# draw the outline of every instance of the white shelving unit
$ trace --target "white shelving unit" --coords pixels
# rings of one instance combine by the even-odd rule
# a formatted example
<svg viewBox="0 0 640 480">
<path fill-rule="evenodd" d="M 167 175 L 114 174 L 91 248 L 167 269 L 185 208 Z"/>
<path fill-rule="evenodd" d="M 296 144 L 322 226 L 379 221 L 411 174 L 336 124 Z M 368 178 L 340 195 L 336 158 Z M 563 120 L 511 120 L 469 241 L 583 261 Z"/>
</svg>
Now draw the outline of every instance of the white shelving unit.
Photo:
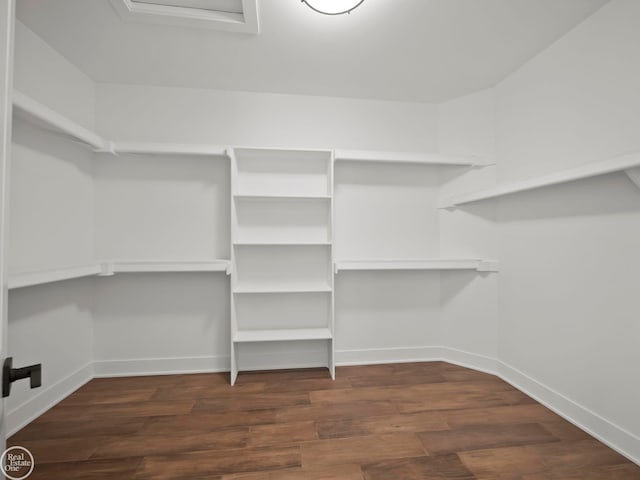
<svg viewBox="0 0 640 480">
<path fill-rule="evenodd" d="M 498 262 L 489 260 L 471 259 L 415 259 L 407 260 L 399 259 L 393 260 L 337 260 L 335 263 L 335 272 L 344 271 L 406 270 L 432 270 L 437 271 L 460 270 L 468 270 L 482 272 L 498 272 Z"/>
<path fill-rule="evenodd" d="M 272 342 L 305 341 L 327 341 L 327 365 L 333 379 L 335 375 L 333 336 L 332 209 L 333 167 L 331 151 L 272 150 L 266 149 L 235 148 L 232 155 L 232 229 L 231 348 L 231 384 L 235 383 L 238 373 L 242 344 Z"/>
<path fill-rule="evenodd" d="M 596 162 L 591 163 L 533 178 L 505 184 L 475 192 L 448 197 L 441 202 L 440 208 L 454 208 L 458 206 L 484 200 L 496 198 L 508 195 L 589 178 L 616 172 L 624 171 L 635 184 L 640 188 L 640 152 L 619 156 Z"/>
</svg>

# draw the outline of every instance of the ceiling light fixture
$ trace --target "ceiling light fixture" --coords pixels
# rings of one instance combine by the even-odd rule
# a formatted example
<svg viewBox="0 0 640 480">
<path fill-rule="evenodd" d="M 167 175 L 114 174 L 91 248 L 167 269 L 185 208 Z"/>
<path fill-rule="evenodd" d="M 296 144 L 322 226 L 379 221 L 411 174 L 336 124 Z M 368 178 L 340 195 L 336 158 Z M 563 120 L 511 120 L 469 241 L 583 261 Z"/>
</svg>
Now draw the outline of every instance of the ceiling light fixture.
<svg viewBox="0 0 640 480">
<path fill-rule="evenodd" d="M 319 13 L 327 15 L 339 15 L 349 13 L 365 1 L 363 0 L 300 0 L 310 8 Z"/>
</svg>

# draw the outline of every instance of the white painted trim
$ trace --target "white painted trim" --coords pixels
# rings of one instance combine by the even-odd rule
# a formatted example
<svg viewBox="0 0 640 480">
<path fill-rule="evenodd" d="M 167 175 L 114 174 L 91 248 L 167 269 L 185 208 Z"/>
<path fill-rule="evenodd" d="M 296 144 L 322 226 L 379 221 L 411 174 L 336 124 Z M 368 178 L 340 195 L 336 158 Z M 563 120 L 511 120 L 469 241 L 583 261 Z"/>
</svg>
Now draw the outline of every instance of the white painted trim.
<svg viewBox="0 0 640 480">
<path fill-rule="evenodd" d="M 619 453 L 640 466 L 640 438 L 567 397 L 504 362 L 499 362 L 499 369 L 497 376 L 537 401 Z"/>
<path fill-rule="evenodd" d="M 259 22 L 257 8 L 257 0 L 242 0 L 243 13 L 237 13 L 207 10 L 203 9 L 140 3 L 129 0 L 111 0 L 112 5 L 123 20 L 140 23 L 149 23 L 153 24 L 205 28 L 240 33 L 255 34 L 259 33 Z"/>
<path fill-rule="evenodd" d="M 499 185 L 495 187 L 471 193 L 451 196 L 440 202 L 440 208 L 452 208 L 464 204 L 501 197 L 507 195 L 565 183 L 621 171 L 628 171 L 640 166 L 640 151 L 625 155 L 618 156 L 541 176 L 505 184 Z"/>
<path fill-rule="evenodd" d="M 95 378 L 107 377 L 161 375 L 220 372 L 225 372 L 229 371 L 229 356 L 206 356 L 204 357 L 185 357 L 136 359 L 116 360 L 96 360 L 94 363 Z"/>
<path fill-rule="evenodd" d="M 469 352 L 449 347 L 442 346 L 441 349 L 442 353 L 441 360 L 446 362 L 490 374 L 495 375 L 498 370 L 499 361 L 495 358 L 484 355 Z"/>
<path fill-rule="evenodd" d="M 8 297 L 9 217 L 11 156 L 13 73 L 15 18 L 15 0 L 0 0 L 0 359 L 3 360 L 8 351 Z M 5 402 L 0 399 L 0 442 L 0 446 L 4 449 L 6 445 L 7 427 Z"/>
<path fill-rule="evenodd" d="M 12 435 L 21 429 L 75 391 L 94 377 L 93 366 L 93 362 L 90 362 L 56 383 L 42 390 L 36 390 L 34 396 L 24 403 L 6 414 L 6 425 L 8 436 Z"/>
<path fill-rule="evenodd" d="M 335 350 L 336 366 L 394 363 L 421 362 L 426 361 L 437 361 L 441 359 L 442 353 L 442 348 L 438 346 L 428 346 L 424 347 L 410 347 L 388 348 L 372 349 L 350 350 Z"/>
</svg>

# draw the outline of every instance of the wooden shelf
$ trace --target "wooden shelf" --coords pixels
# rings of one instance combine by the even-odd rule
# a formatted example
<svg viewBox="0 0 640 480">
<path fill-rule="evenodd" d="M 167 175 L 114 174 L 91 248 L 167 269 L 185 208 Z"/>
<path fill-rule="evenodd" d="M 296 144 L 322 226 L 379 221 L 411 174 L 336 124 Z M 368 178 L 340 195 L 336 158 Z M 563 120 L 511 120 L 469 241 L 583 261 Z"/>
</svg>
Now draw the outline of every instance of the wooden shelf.
<svg viewBox="0 0 640 480">
<path fill-rule="evenodd" d="M 107 151 L 118 154 L 132 153 L 137 154 L 179 155 L 217 156 L 222 157 L 227 157 L 227 147 L 223 146 L 204 144 L 184 144 L 141 142 L 113 142 Z"/>
<path fill-rule="evenodd" d="M 250 286 L 238 286 L 233 289 L 233 294 L 254 294 L 293 293 L 330 293 L 333 289 L 327 285 L 312 285 L 306 286 L 302 286 L 278 287 L 280 286 L 272 287 Z"/>
<path fill-rule="evenodd" d="M 13 95 L 13 105 L 14 113 L 19 117 L 24 119 L 29 122 L 45 128 L 68 136 L 75 140 L 84 144 L 95 150 L 107 150 L 109 146 L 108 142 L 92 131 L 67 118 L 41 103 L 18 91 L 14 90 Z"/>
<path fill-rule="evenodd" d="M 84 277 L 103 274 L 104 269 L 103 265 L 96 263 L 80 265 L 32 271 L 9 273 L 8 288 L 13 289 L 50 283 Z"/>
<path fill-rule="evenodd" d="M 498 271 L 498 263 L 494 261 L 471 259 L 415 259 L 403 260 L 399 259 L 397 260 L 341 260 L 335 262 L 335 272 L 350 270 L 354 271 L 396 270 L 432 270 L 436 271 L 451 270 L 473 270 L 481 272 L 493 272 Z"/>
<path fill-rule="evenodd" d="M 321 340 L 332 339 L 332 335 L 329 328 L 316 328 L 314 329 L 281 329 L 259 330 L 248 330 L 236 332 L 233 338 L 233 343 L 269 342 L 307 340 Z"/>
<path fill-rule="evenodd" d="M 603 160 L 533 178 L 505 184 L 475 192 L 448 197 L 441 202 L 440 208 L 451 208 L 461 205 L 484 200 L 496 198 L 512 194 L 589 178 L 616 172 L 626 171 L 630 178 L 637 184 L 638 172 L 637 168 L 640 167 L 640 153 L 634 153 Z"/>
<path fill-rule="evenodd" d="M 453 156 L 435 153 L 401 152 L 367 151 L 353 150 L 335 150 L 334 155 L 335 161 L 379 162 L 390 163 L 418 164 L 427 165 L 456 166 L 486 166 L 494 164 L 480 157 L 468 156 Z"/>
</svg>

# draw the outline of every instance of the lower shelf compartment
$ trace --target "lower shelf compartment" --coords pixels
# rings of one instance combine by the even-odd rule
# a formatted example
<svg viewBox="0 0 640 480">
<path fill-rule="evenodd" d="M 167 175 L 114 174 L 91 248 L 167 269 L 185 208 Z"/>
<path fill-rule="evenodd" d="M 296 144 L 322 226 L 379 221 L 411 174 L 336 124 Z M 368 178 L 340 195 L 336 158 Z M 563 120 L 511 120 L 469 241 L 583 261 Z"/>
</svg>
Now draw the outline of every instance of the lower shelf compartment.
<svg viewBox="0 0 640 480">
<path fill-rule="evenodd" d="M 246 330 L 236 332 L 233 338 L 233 343 L 266 342 L 288 341 L 311 340 L 325 340 L 332 339 L 333 336 L 329 328 L 311 328 L 307 329 L 283 329 L 261 330 Z"/>
</svg>

